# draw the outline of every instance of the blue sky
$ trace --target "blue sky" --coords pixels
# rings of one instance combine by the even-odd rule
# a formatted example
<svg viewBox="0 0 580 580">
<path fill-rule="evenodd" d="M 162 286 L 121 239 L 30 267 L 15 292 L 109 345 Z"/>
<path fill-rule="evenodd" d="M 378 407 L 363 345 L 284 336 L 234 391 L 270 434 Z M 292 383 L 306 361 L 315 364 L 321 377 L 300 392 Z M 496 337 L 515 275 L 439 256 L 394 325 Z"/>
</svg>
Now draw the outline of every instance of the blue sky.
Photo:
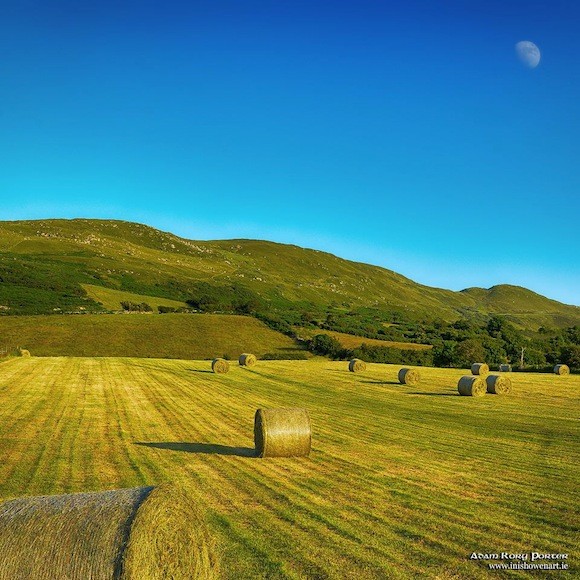
<svg viewBox="0 0 580 580">
<path fill-rule="evenodd" d="M 0 220 L 63 217 L 117 218 L 145 223 L 192 239 L 260 238 L 322 249 L 347 258 L 386 266 L 421 283 L 454 289 L 511 282 L 562 301 L 580 305 L 580 71 L 578 39 L 580 4 L 572 0 L 434 1 L 187 1 L 91 2 L 36 0 L 0 1 Z M 516 57 L 514 46 L 520 39 L 536 42 L 543 56 L 537 69 L 525 68 Z"/>
</svg>

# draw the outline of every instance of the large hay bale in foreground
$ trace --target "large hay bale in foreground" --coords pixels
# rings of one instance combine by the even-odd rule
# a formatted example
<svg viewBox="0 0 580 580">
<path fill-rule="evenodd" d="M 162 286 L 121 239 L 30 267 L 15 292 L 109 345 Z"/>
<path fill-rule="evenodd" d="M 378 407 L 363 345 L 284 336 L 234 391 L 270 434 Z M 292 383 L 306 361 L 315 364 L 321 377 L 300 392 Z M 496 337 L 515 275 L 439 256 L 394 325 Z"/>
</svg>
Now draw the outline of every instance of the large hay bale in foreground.
<svg viewBox="0 0 580 580">
<path fill-rule="evenodd" d="M 473 375 L 480 375 L 478 376 L 487 375 L 489 372 L 489 366 L 485 363 L 474 363 L 471 367 L 471 371 Z"/>
<path fill-rule="evenodd" d="M 154 488 L 139 508 L 133 521 L 124 556 L 122 580 L 142 580 L 164 579 L 187 580 L 191 579 L 212 580 L 220 577 L 218 554 L 216 543 L 207 525 L 200 501 L 190 489 L 173 484 L 164 484 Z"/>
<path fill-rule="evenodd" d="M 308 456 L 311 448 L 311 425 L 308 410 L 301 408 L 277 408 L 275 409 L 258 409 L 255 414 L 254 427 L 254 435 L 256 455 L 260 457 L 295 457 Z"/>
<path fill-rule="evenodd" d="M 556 364 L 553 370 L 556 375 L 567 375 L 571 372 L 570 371 L 568 366 L 564 364 Z"/>
<path fill-rule="evenodd" d="M 257 361 L 256 355 L 252 354 L 244 353 L 240 355 L 239 360 L 239 365 L 242 366 L 250 367 L 255 365 Z"/>
<path fill-rule="evenodd" d="M 217 577 L 217 563 L 215 547 L 198 504 L 191 495 L 174 485 L 168 484 L 155 488 L 149 487 L 98 492 L 36 497 L 25 497 L 0 503 L 0 580 L 88 580 L 145 580 L 167 578 L 181 579 L 198 578 L 208 579 Z"/>
<path fill-rule="evenodd" d="M 486 382 L 481 378 L 477 376 L 465 375 L 460 378 L 458 384 L 458 391 L 460 395 L 465 396 L 484 396 L 487 390 Z"/>
<path fill-rule="evenodd" d="M 349 363 L 349 367 L 348 367 L 350 372 L 361 372 L 366 370 L 366 363 L 360 359 L 354 358 L 356 359 L 352 359 Z"/>
<path fill-rule="evenodd" d="M 500 372 L 511 372 L 512 370 L 512 368 L 510 364 L 500 364 L 499 369 Z"/>
<path fill-rule="evenodd" d="M 417 369 L 401 368 L 398 373 L 398 379 L 401 384 L 405 384 L 410 386 L 414 386 L 420 382 L 420 375 Z"/>
<path fill-rule="evenodd" d="M 488 375 L 485 380 L 486 382 L 487 393 L 494 394 L 507 394 L 511 391 L 512 385 L 511 379 L 504 375 Z"/>
<path fill-rule="evenodd" d="M 222 374 L 229 372 L 229 365 L 228 361 L 222 358 L 216 358 L 212 360 L 212 372 Z"/>
</svg>

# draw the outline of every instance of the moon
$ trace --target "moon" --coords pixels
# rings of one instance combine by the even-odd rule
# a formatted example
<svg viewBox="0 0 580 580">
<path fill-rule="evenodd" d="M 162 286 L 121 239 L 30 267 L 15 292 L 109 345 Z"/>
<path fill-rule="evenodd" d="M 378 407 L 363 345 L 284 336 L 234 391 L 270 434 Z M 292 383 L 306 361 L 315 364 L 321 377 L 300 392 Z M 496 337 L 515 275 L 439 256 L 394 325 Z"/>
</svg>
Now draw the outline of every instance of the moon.
<svg viewBox="0 0 580 580">
<path fill-rule="evenodd" d="M 515 46 L 516 53 L 522 63 L 527 67 L 532 69 L 537 67 L 540 61 L 541 55 L 539 48 L 531 41 L 519 41 Z"/>
</svg>

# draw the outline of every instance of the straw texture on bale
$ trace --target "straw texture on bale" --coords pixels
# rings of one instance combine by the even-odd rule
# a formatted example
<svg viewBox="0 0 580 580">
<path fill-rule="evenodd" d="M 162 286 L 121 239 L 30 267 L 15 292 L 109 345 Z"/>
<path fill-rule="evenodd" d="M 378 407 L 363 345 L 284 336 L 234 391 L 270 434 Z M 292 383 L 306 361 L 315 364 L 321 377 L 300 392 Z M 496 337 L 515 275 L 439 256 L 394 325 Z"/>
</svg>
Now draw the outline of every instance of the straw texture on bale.
<svg viewBox="0 0 580 580">
<path fill-rule="evenodd" d="M 221 373 L 221 374 L 229 372 L 229 364 L 227 360 L 220 358 L 216 358 L 212 360 L 212 371 L 215 373 Z"/>
<path fill-rule="evenodd" d="M 511 372 L 512 370 L 512 368 L 510 364 L 500 364 L 499 369 L 500 372 Z"/>
<path fill-rule="evenodd" d="M 358 372 L 365 371 L 366 369 L 366 363 L 360 359 L 352 359 L 349 363 L 349 371 L 352 372 Z"/>
<path fill-rule="evenodd" d="M 258 409 L 255 414 L 254 427 L 254 435 L 256 455 L 260 457 L 295 457 L 308 456 L 311 448 L 311 425 L 308 410 L 301 408 L 277 408 L 275 409 Z"/>
<path fill-rule="evenodd" d="M 504 375 L 488 375 L 486 378 L 487 393 L 494 394 L 507 394 L 511 391 L 512 383 L 510 378 Z"/>
<path fill-rule="evenodd" d="M 465 396 L 481 396 L 485 395 L 487 388 L 486 382 L 482 379 L 477 376 L 465 375 L 460 378 L 458 384 L 458 391 L 460 395 Z"/>
<path fill-rule="evenodd" d="M 182 579 L 197 578 L 209 579 L 216 577 L 217 563 L 214 546 L 195 502 L 174 486 L 161 486 L 53 496 L 25 497 L 0 503 L 0 580 L 53 580 L 57 579 L 78 580 L 147 580 L 166 578 Z"/>
<path fill-rule="evenodd" d="M 245 366 L 250 367 L 255 365 L 257 361 L 257 359 L 255 355 L 246 353 L 244 353 L 240 355 L 239 360 L 239 365 L 241 366 Z"/>
<path fill-rule="evenodd" d="M 564 364 L 556 364 L 554 368 L 554 373 L 558 375 L 567 375 L 571 372 L 570 371 L 568 366 Z"/>
<path fill-rule="evenodd" d="M 173 484 L 164 484 L 154 488 L 139 508 L 133 521 L 124 556 L 121 580 L 173 579 L 178 580 L 212 580 L 220 577 L 216 543 L 206 523 L 200 500 L 195 497 L 194 490 Z"/>
<path fill-rule="evenodd" d="M 471 367 L 471 371 L 473 375 L 485 375 L 489 373 L 489 366 L 485 363 L 474 363 Z"/>
<path fill-rule="evenodd" d="M 398 371 L 398 379 L 401 384 L 405 384 L 410 386 L 414 386 L 420 382 L 420 373 L 415 369 L 403 368 Z"/>
</svg>

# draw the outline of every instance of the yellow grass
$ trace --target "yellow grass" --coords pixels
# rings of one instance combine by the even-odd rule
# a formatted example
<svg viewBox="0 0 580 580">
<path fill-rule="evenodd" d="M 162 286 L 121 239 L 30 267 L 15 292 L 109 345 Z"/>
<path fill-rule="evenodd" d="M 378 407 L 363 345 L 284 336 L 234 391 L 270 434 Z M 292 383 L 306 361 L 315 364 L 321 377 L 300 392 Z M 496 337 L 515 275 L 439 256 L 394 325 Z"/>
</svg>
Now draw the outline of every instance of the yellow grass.
<svg viewBox="0 0 580 580">
<path fill-rule="evenodd" d="M 369 345 L 395 348 L 403 350 L 428 350 L 432 348 L 432 345 L 420 344 L 405 342 L 401 342 L 382 340 L 363 337 L 334 331 L 298 328 L 298 333 L 304 338 L 311 338 L 318 334 L 326 334 L 337 339 L 344 348 L 353 349 L 359 347 L 364 343 Z"/>
<path fill-rule="evenodd" d="M 88 297 L 103 305 L 106 309 L 114 311 L 122 311 L 121 302 L 127 301 L 139 304 L 144 302 L 150 305 L 157 314 L 157 306 L 166 306 L 175 308 L 188 307 L 187 303 L 169 299 L 138 294 L 87 284 L 80 284 L 86 292 Z"/>
<path fill-rule="evenodd" d="M 14 358 L 0 365 L 0 498 L 157 485 L 168 481 L 189 482 L 207 511 L 208 523 L 220 549 L 222 576 L 233 579 L 274 578 L 424 578 L 489 579 L 486 563 L 469 560 L 471 552 L 530 551 L 577 554 L 579 457 L 580 376 L 514 373 L 511 396 L 460 397 L 456 381 L 469 370 L 421 368 L 421 384 L 415 387 L 398 384 L 397 373 L 401 366 L 369 364 L 366 373 L 349 373 L 343 361 L 262 361 L 251 370 L 234 364 L 227 375 L 212 374 L 207 361 L 97 358 Z M 254 458 L 253 425 L 255 409 L 294 406 L 307 409 L 312 422 L 312 450 L 308 458 Z M 513 571 L 493 577 L 530 579 L 529 573 Z"/>
<path fill-rule="evenodd" d="M 3 344 L 10 347 L 25 345 L 34 356 L 124 356 L 202 359 L 226 355 L 235 360 L 241 353 L 250 351 L 260 357 L 269 352 L 281 354 L 303 352 L 294 340 L 269 328 L 265 324 L 250 316 L 207 314 L 169 314 L 159 315 L 88 314 L 73 316 L 10 316 L 0 317 L 0 334 Z"/>
</svg>

